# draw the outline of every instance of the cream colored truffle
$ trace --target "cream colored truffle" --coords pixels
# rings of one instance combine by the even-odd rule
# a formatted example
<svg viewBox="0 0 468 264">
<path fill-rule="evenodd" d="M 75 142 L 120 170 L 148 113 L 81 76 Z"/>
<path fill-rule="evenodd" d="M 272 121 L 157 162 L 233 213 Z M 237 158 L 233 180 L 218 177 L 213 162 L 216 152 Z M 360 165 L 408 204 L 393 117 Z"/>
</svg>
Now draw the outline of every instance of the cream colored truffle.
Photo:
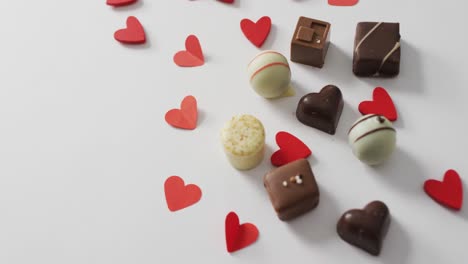
<svg viewBox="0 0 468 264">
<path fill-rule="evenodd" d="M 260 53 L 250 62 L 247 69 L 250 80 L 250 83 L 256 93 L 265 98 L 275 98 L 280 97 L 286 94 L 290 88 L 291 74 L 288 61 L 281 53 L 269 50 Z"/>
<path fill-rule="evenodd" d="M 396 144 L 396 131 L 390 121 L 383 116 L 372 114 L 361 117 L 355 122 L 351 128 L 348 135 L 349 142 L 356 157 L 363 162 L 369 165 L 376 165 L 381 163 L 387 159 L 394 151 Z"/>
<path fill-rule="evenodd" d="M 230 121 L 226 123 L 221 132 L 221 140 L 228 159 L 234 168 L 241 170 L 248 170 L 254 168 L 262 161 L 264 156 L 265 136 L 264 128 L 261 122 L 253 116 L 249 115 L 240 115 L 232 118 Z"/>
</svg>

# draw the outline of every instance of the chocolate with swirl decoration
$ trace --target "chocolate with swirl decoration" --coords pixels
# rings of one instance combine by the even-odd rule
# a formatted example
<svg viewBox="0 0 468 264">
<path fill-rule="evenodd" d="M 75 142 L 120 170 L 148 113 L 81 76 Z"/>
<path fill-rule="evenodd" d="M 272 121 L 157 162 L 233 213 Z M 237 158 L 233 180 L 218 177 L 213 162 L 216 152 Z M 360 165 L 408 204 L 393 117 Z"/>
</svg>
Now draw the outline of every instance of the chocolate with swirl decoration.
<svg viewBox="0 0 468 264">
<path fill-rule="evenodd" d="M 398 75 L 399 71 L 400 59 L 401 53 L 400 42 L 399 23 L 373 22 L 359 22 L 356 29 L 355 44 L 353 62 L 353 71 L 357 76 L 366 77 L 392 77 Z"/>
</svg>

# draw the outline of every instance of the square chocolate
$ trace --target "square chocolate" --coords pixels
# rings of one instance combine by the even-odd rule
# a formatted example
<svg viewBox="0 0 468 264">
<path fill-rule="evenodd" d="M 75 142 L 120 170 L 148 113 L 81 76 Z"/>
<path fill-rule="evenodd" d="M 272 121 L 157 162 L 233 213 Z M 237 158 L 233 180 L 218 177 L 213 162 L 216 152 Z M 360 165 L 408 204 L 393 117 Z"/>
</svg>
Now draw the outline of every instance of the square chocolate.
<svg viewBox="0 0 468 264">
<path fill-rule="evenodd" d="M 400 42 L 399 23 L 373 22 L 361 22 L 357 24 L 354 47 L 353 66 L 353 71 L 355 75 L 363 77 L 392 77 L 398 75 L 400 66 Z"/>
<path fill-rule="evenodd" d="M 300 63 L 316 67 L 322 68 L 324 64 L 327 51 L 328 51 L 330 34 L 330 23 L 305 17 L 300 17 L 297 24 L 291 43 L 291 61 Z"/>
<path fill-rule="evenodd" d="M 309 163 L 306 159 L 300 159 L 275 169 L 271 171 L 264 176 L 264 185 L 269 195 L 272 204 L 279 218 L 284 221 L 292 219 L 305 213 L 315 208 L 319 202 L 319 190 Z"/>
</svg>

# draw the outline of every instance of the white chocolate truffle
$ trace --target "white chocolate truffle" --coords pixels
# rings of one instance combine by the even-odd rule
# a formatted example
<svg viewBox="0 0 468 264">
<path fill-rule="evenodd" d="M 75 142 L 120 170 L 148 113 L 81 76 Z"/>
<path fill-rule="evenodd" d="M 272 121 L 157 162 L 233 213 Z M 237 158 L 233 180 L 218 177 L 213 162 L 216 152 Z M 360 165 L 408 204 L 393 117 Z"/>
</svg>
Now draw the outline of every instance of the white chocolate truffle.
<svg viewBox="0 0 468 264">
<path fill-rule="evenodd" d="M 264 156 L 265 136 L 264 128 L 261 122 L 253 116 L 249 115 L 240 115 L 232 118 L 224 127 L 221 132 L 221 138 L 224 149 L 228 159 L 234 168 L 241 170 L 248 170 L 254 168 L 262 161 Z"/>
<path fill-rule="evenodd" d="M 376 165 L 381 163 L 389 157 L 395 149 L 396 143 L 396 131 L 393 127 L 391 122 L 383 116 L 371 114 L 362 117 L 355 122 L 350 129 L 348 134 L 349 144 L 351 145 L 354 155 L 363 162 L 369 165 Z"/>
<path fill-rule="evenodd" d="M 250 79 L 250 83 L 254 90 L 261 96 L 265 98 L 276 98 L 285 94 L 289 90 L 291 78 L 291 73 L 287 59 L 281 54 L 277 52 L 269 50 L 260 53 L 248 64 L 248 74 Z"/>
</svg>

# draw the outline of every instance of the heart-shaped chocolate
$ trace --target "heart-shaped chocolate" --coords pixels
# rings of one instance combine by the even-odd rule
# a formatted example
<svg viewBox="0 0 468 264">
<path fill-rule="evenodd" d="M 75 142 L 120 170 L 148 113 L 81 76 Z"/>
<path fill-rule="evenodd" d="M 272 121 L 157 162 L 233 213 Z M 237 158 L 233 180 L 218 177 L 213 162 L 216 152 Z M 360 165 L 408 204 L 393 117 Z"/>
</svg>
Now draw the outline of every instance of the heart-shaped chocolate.
<svg viewBox="0 0 468 264">
<path fill-rule="evenodd" d="M 380 254 L 383 240 L 388 230 L 390 222 L 390 213 L 388 208 L 382 201 L 374 201 L 365 206 L 363 210 L 355 209 L 350 210 L 344 213 L 337 224 L 337 231 L 340 237 L 345 241 L 368 252 L 369 253 L 376 256 Z"/>
<path fill-rule="evenodd" d="M 327 85 L 318 93 L 310 93 L 302 97 L 299 102 L 297 107 L 296 114 L 297 119 L 304 124 L 315 128 L 330 134 L 334 135 L 343 109 L 344 104 L 342 94 L 338 87 L 331 85 Z"/>
</svg>

